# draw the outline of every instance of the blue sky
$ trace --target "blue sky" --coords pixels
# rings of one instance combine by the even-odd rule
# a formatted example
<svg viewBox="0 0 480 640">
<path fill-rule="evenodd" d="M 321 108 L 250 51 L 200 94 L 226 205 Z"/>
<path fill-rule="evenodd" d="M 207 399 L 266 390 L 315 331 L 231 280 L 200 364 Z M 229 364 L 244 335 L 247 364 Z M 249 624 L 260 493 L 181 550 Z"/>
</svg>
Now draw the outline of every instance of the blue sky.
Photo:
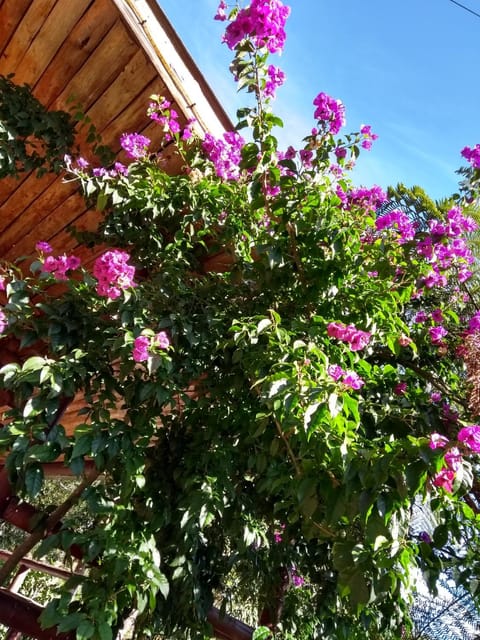
<svg viewBox="0 0 480 640">
<path fill-rule="evenodd" d="M 405 0 L 399 2 L 344 0 L 284 0 L 292 9 L 287 25 L 287 43 L 282 56 L 272 56 L 272 63 L 281 67 L 287 74 L 287 82 L 278 91 L 273 110 L 284 120 L 285 128 L 277 133 L 283 148 L 292 143 L 296 147 L 314 125 L 312 100 L 322 90 L 345 103 L 347 118 L 345 132 L 356 131 L 363 124 L 370 124 L 379 137 L 370 152 L 363 153 L 353 175 L 356 184 L 387 186 L 401 181 L 408 185 L 419 184 L 434 198 L 447 196 L 456 190 L 458 177 L 454 171 L 463 164 L 460 149 L 480 143 L 480 85 L 478 78 L 480 19 L 447 0 Z M 227 68 L 233 55 L 221 41 L 225 24 L 212 20 L 218 4 L 217 0 L 158 0 L 161 6 L 227 111 L 235 121 L 235 109 L 244 103 Z M 463 4 L 480 13 L 480 0 L 461 0 Z"/>
</svg>

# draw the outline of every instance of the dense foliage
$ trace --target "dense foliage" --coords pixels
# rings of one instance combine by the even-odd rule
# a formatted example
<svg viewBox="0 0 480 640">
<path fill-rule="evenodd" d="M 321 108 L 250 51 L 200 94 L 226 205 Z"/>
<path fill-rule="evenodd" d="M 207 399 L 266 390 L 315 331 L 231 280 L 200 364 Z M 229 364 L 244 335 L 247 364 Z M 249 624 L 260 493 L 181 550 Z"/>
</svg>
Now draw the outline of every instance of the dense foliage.
<svg viewBox="0 0 480 640">
<path fill-rule="evenodd" d="M 84 530 L 70 528 L 66 516 L 63 530 L 45 539 L 40 554 L 57 544 L 67 552 L 74 543 L 81 546 L 91 571 L 71 579 L 47 607 L 43 623 L 77 631 L 77 638 L 111 639 L 134 610 L 140 638 L 159 631 L 167 637 L 202 637 L 207 633 L 206 614 L 215 601 L 229 611 L 231 599 L 242 594 L 258 601 L 264 623 L 276 627 L 277 638 L 397 638 L 409 629 L 409 610 L 419 570 L 432 590 L 446 565 L 459 584 L 475 596 L 478 576 L 478 454 L 480 450 L 478 383 L 479 318 L 465 289 L 473 257 L 464 239 L 477 225 L 455 205 L 420 226 L 401 208 L 377 210 L 387 198 L 380 188 L 355 188 L 347 175 L 361 149 L 369 149 L 376 137 L 369 126 L 339 138 L 346 112 L 341 102 L 321 92 L 314 100 L 316 123 L 300 150 L 279 151 L 274 130 L 283 123 L 272 113 L 273 98 L 285 75 L 268 58 L 283 47 L 288 9 L 278 0 L 256 0 L 227 16 L 222 1 L 216 18 L 229 21 L 224 40 L 234 53 L 232 69 L 239 86 L 252 95 L 253 105 L 240 110 L 237 131 L 199 141 L 193 123 L 182 129 L 172 105 L 160 96 L 153 96 L 148 112 L 183 154 L 185 173 L 167 176 L 144 135 L 128 133 L 120 140 L 132 163 L 93 168 L 82 158 L 66 158 L 68 178 L 78 180 L 87 201 L 105 214 L 97 233 L 77 236 L 92 246 L 108 246 L 89 270 L 73 255 L 55 255 L 42 237 L 27 277 L 23 263 L 4 266 L 2 281 L 8 299 L 1 313 L 3 337 L 16 336 L 25 345 L 40 344 L 38 355 L 1 368 L 1 386 L 14 392 L 16 401 L 0 434 L 12 480 L 24 496 L 35 497 L 43 483 L 42 464 L 62 456 L 75 474 L 81 475 L 88 457 L 105 478 L 87 488 L 82 497 L 95 524 Z M 87 404 L 72 438 L 55 419 L 64 402 L 81 391 Z M 428 532 L 411 529 L 414 503 L 428 504 L 434 524 Z M 473 199 L 480 169 L 471 149 L 468 192 Z"/>
</svg>

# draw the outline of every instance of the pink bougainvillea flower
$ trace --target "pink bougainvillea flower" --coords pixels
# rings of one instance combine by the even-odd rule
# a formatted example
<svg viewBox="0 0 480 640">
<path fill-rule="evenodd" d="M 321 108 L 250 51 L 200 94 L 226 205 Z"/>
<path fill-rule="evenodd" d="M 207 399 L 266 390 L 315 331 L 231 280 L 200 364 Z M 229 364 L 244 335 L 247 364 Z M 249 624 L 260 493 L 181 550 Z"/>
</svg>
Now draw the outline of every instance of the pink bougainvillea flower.
<svg viewBox="0 0 480 640">
<path fill-rule="evenodd" d="M 407 214 L 399 210 L 394 210 L 377 218 L 375 223 L 377 231 L 390 228 L 398 232 L 398 242 L 402 244 L 409 241 L 414 240 L 416 229 L 415 223 L 411 221 Z"/>
<path fill-rule="evenodd" d="M 267 79 L 265 84 L 264 93 L 265 97 L 274 98 L 276 93 L 276 89 L 283 85 L 286 77 L 284 72 L 279 68 L 273 65 L 269 65 L 267 71 Z"/>
<path fill-rule="evenodd" d="M 292 565 L 290 572 L 290 576 L 292 584 L 295 588 L 301 588 L 305 583 L 305 579 L 299 574 L 297 569 L 295 565 Z"/>
<path fill-rule="evenodd" d="M 276 544 L 280 544 L 283 540 L 283 535 L 285 528 L 285 524 L 282 523 L 279 529 L 274 531 L 274 540 Z"/>
<path fill-rule="evenodd" d="M 6 288 L 6 276 L 2 275 L 0 275 L 0 291 L 4 291 Z"/>
<path fill-rule="evenodd" d="M 50 273 L 58 280 L 64 281 L 68 279 L 67 272 L 79 268 L 81 263 L 79 258 L 75 256 L 68 256 L 64 254 L 63 255 L 56 257 L 50 255 L 46 257 L 42 266 L 42 272 Z"/>
<path fill-rule="evenodd" d="M 458 433 L 457 438 L 459 442 L 461 442 L 472 451 L 476 453 L 480 453 L 480 425 L 471 425 L 461 429 Z"/>
<path fill-rule="evenodd" d="M 345 112 L 345 108 L 341 100 L 335 99 L 323 92 L 320 92 L 313 101 L 313 105 L 317 107 L 314 113 L 314 117 L 319 121 L 326 123 L 328 132 L 334 135 L 338 134 L 340 130 L 346 123 Z"/>
<path fill-rule="evenodd" d="M 123 290 L 136 286 L 134 281 L 135 271 L 135 267 L 127 263 L 131 257 L 126 252 L 114 249 L 107 251 L 96 259 L 94 264 L 93 275 L 98 281 L 96 289 L 98 295 L 112 299 L 118 298 Z"/>
<path fill-rule="evenodd" d="M 286 38 L 284 26 L 290 13 L 290 8 L 282 4 L 281 0 L 252 0 L 251 5 L 237 12 L 233 21 L 227 26 L 222 41 L 226 43 L 229 48 L 233 50 L 239 43 L 247 38 L 251 38 L 256 47 L 266 47 L 270 53 L 282 52 Z M 220 3 L 217 14 L 219 20 L 224 20 L 226 4 Z"/>
<path fill-rule="evenodd" d="M 225 180 L 238 180 L 240 176 L 239 164 L 241 160 L 241 151 L 245 143 L 244 139 L 237 132 L 224 132 L 223 138 L 216 138 L 209 133 L 206 134 L 202 144 L 202 148 L 207 157 L 214 165 L 217 176 Z"/>
<path fill-rule="evenodd" d="M 54 251 L 53 250 L 51 246 L 48 242 L 44 241 L 38 241 L 35 246 L 36 250 L 42 253 L 46 254 L 50 254 Z"/>
<path fill-rule="evenodd" d="M 227 16 L 225 12 L 226 8 L 227 10 L 227 5 L 225 1 L 221 0 L 217 9 L 217 11 L 214 17 L 214 19 L 219 21 L 223 21 L 227 20 Z"/>
<path fill-rule="evenodd" d="M 120 144 L 127 154 L 127 156 L 133 159 L 140 159 L 145 158 L 148 152 L 148 148 L 151 142 L 149 138 L 137 133 L 124 133 L 120 138 Z"/>
<path fill-rule="evenodd" d="M 5 314 L 1 309 L 0 312 L 0 334 L 4 332 L 8 324 L 7 318 Z"/>
<path fill-rule="evenodd" d="M 360 133 L 362 136 L 361 147 L 367 150 L 370 150 L 373 142 L 378 139 L 378 134 L 372 133 L 370 125 L 362 125 L 360 129 Z"/>
<path fill-rule="evenodd" d="M 461 154 L 474 168 L 480 168 L 480 144 L 476 144 L 473 148 L 467 146 L 462 149 Z"/>
<path fill-rule="evenodd" d="M 344 385 L 354 390 L 358 390 L 362 388 L 365 383 L 363 379 L 355 372 L 351 371 L 346 371 L 341 381 Z"/>
<path fill-rule="evenodd" d="M 113 177 L 122 175 L 127 176 L 128 174 L 128 167 L 123 164 L 120 162 L 115 162 L 113 168 L 110 172 L 110 173 Z"/>
<path fill-rule="evenodd" d="M 142 362 L 148 360 L 149 354 L 150 343 L 150 339 L 146 336 L 138 336 L 134 341 L 134 345 L 132 355 L 135 362 Z"/>
<path fill-rule="evenodd" d="M 161 349 L 167 349 L 170 345 L 170 341 L 168 336 L 166 332 L 165 331 L 161 331 L 155 335 L 153 339 L 153 345 Z"/>
<path fill-rule="evenodd" d="M 355 390 L 359 390 L 364 386 L 365 382 L 356 372 L 343 370 L 338 364 L 334 364 L 328 366 L 327 371 L 329 375 L 334 381 L 339 382 L 349 388 Z"/>
<path fill-rule="evenodd" d="M 448 438 L 444 436 L 441 434 L 435 432 L 430 435 L 429 445 L 430 449 L 444 448 L 448 443 L 449 442 Z"/>
<path fill-rule="evenodd" d="M 362 208 L 367 213 L 376 211 L 376 209 L 388 199 L 387 194 L 379 186 L 375 185 L 371 188 L 361 187 L 351 189 L 345 196 L 345 207 L 348 211 L 354 207 Z"/>
<path fill-rule="evenodd" d="M 170 345 L 170 341 L 166 331 L 161 331 L 155 335 L 150 337 L 145 335 L 141 335 L 135 338 L 132 354 L 133 358 L 136 362 L 144 362 L 152 355 L 154 355 L 157 349 L 166 350 Z"/>
<path fill-rule="evenodd" d="M 478 311 L 470 318 L 468 326 L 468 330 L 472 332 L 480 330 L 480 311 Z"/>
<path fill-rule="evenodd" d="M 407 389 L 407 383 L 405 382 L 400 382 L 395 385 L 393 392 L 396 395 L 404 395 Z"/>
<path fill-rule="evenodd" d="M 428 330 L 432 343 L 436 345 L 442 343 L 442 339 L 449 333 L 443 326 L 439 325 L 438 326 L 430 327 Z"/>
<path fill-rule="evenodd" d="M 446 452 L 444 457 L 447 467 L 455 472 L 459 470 L 462 465 L 463 458 L 458 448 L 457 447 L 453 447 Z"/>
<path fill-rule="evenodd" d="M 439 324 L 443 322 L 444 320 L 443 314 L 441 309 L 437 307 L 431 314 L 431 318 L 435 323 Z"/>
<path fill-rule="evenodd" d="M 439 392 L 433 392 L 430 394 L 430 398 L 431 402 L 435 403 L 439 403 L 442 399 L 442 394 Z"/>
<path fill-rule="evenodd" d="M 453 489 L 453 484 L 455 477 L 455 473 L 452 469 L 442 468 L 435 476 L 433 482 L 435 486 L 443 488 L 447 493 L 452 493 Z"/>
<path fill-rule="evenodd" d="M 345 372 L 339 365 L 335 364 L 329 366 L 327 370 L 328 374 L 332 377 L 334 381 L 338 381 L 345 373 Z"/>
<path fill-rule="evenodd" d="M 329 337 L 333 337 L 349 344 L 351 351 L 358 351 L 364 349 L 368 344 L 371 337 L 370 333 L 358 329 L 352 324 L 346 325 L 340 322 L 330 322 L 327 327 L 327 333 Z"/>
</svg>

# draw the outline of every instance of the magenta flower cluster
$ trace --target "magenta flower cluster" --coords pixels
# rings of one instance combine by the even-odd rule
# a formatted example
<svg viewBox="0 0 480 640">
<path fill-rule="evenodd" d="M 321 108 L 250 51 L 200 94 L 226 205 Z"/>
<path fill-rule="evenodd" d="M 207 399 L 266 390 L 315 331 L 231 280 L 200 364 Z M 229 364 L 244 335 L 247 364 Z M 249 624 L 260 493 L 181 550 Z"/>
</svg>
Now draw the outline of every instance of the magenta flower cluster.
<svg viewBox="0 0 480 640">
<path fill-rule="evenodd" d="M 426 288 L 443 287 L 447 285 L 448 280 L 445 272 L 455 266 L 456 271 L 456 279 L 462 283 L 471 277 L 472 273 L 468 266 L 474 262 L 473 254 L 464 239 L 460 236 L 464 233 L 469 233 L 477 229 L 477 225 L 472 218 L 464 216 L 458 207 L 453 207 L 447 214 L 446 221 L 436 220 L 429 221 L 430 234 L 418 242 L 417 247 L 418 253 L 425 258 L 431 266 L 431 271 L 424 277 L 424 284 Z"/>
<path fill-rule="evenodd" d="M 136 160 L 145 158 L 148 153 L 148 149 L 151 142 L 149 138 L 137 133 L 123 133 L 120 138 L 120 144 L 122 148 L 126 153 L 128 157 Z"/>
<path fill-rule="evenodd" d="M 148 358 L 158 350 L 166 350 L 170 345 L 170 341 L 166 331 L 161 331 L 152 337 L 141 335 L 135 338 L 133 347 L 132 356 L 135 362 L 143 362 L 148 360 Z"/>
<path fill-rule="evenodd" d="M 382 215 L 377 218 L 375 224 L 377 231 L 380 231 L 386 229 L 392 229 L 398 232 L 398 242 L 401 244 L 414 240 L 417 225 L 411 221 L 409 217 L 405 212 L 399 210 L 395 210 Z"/>
<path fill-rule="evenodd" d="M 346 325 L 340 322 L 330 322 L 327 327 L 327 333 L 329 337 L 333 337 L 344 342 L 348 343 L 351 351 L 358 351 L 364 349 L 368 344 L 371 337 L 370 333 L 358 329 L 352 324 Z"/>
<path fill-rule="evenodd" d="M 269 65 L 267 69 L 267 77 L 263 93 L 266 98 L 274 98 L 276 93 L 276 89 L 283 85 L 286 77 L 284 72 L 280 68 L 273 65 Z"/>
<path fill-rule="evenodd" d="M 443 340 L 449 332 L 442 325 L 445 319 L 441 308 L 437 308 L 429 314 L 422 310 L 416 313 L 414 320 L 415 323 L 420 324 L 427 323 L 430 319 L 434 324 L 428 328 L 428 333 L 433 344 L 437 346 L 441 346 L 445 344 Z"/>
<path fill-rule="evenodd" d="M 462 464 L 462 454 L 458 446 L 451 446 L 446 452 L 444 456 L 444 465 L 435 476 L 433 482 L 435 486 L 440 487 L 450 493 L 453 491 L 453 485 L 456 475 Z M 457 435 L 457 440 L 459 444 L 463 446 L 464 453 L 469 454 L 476 454 L 480 453 L 480 425 L 470 425 L 460 429 Z M 433 433 L 430 437 L 429 446 L 432 449 L 445 448 L 450 444 L 448 438 L 438 433 Z"/>
<path fill-rule="evenodd" d="M 123 290 L 136 286 L 134 281 L 135 271 L 135 267 L 127 263 L 131 257 L 126 252 L 114 249 L 107 251 L 96 259 L 94 264 L 93 273 L 98 282 L 96 287 L 96 291 L 98 295 L 112 299 L 118 298 Z"/>
<path fill-rule="evenodd" d="M 366 150 L 370 150 L 372 146 L 373 141 L 378 140 L 378 134 L 372 133 L 371 129 L 371 125 L 362 125 L 360 129 L 360 133 L 362 138 L 360 143 L 362 148 Z"/>
<path fill-rule="evenodd" d="M 274 53 L 283 51 L 286 38 L 285 29 L 285 24 L 291 10 L 279 0 L 252 0 L 250 6 L 240 10 L 226 29 L 222 40 L 232 51 L 241 42 L 247 38 L 251 38 L 256 48 L 266 47 L 270 53 Z M 225 3 L 221 2 L 216 15 L 217 19 L 225 19 Z"/>
<path fill-rule="evenodd" d="M 202 148 L 207 157 L 214 165 L 217 176 L 225 180 L 238 180 L 240 176 L 240 171 L 239 164 L 241 160 L 241 151 L 245 143 L 244 139 L 237 132 L 224 132 L 223 138 L 215 138 L 211 133 L 206 133 L 204 140 L 202 144 Z"/>
<path fill-rule="evenodd" d="M 461 154 L 474 168 L 479 169 L 480 167 L 480 144 L 476 144 L 473 148 L 467 146 L 462 149 Z"/>
<path fill-rule="evenodd" d="M 347 371 L 338 365 L 334 364 L 329 366 L 327 370 L 328 373 L 333 380 L 337 382 L 341 382 L 344 386 L 354 390 L 358 390 L 362 388 L 365 383 L 363 379 L 354 371 Z"/>
<path fill-rule="evenodd" d="M 480 331 L 480 311 L 478 311 L 469 319 L 468 330 L 469 332 L 473 332 Z"/>
<path fill-rule="evenodd" d="M 128 175 L 128 167 L 120 162 L 115 162 L 113 167 L 110 170 L 105 167 L 94 167 L 92 170 L 92 175 L 99 178 L 108 177 L 115 178 L 124 175 L 124 176 Z"/>
<path fill-rule="evenodd" d="M 117 177 L 121 175 L 128 175 L 128 167 L 117 161 L 111 169 L 102 166 L 92 168 L 91 172 L 94 177 Z M 67 171 L 71 171 L 73 173 L 83 175 L 90 166 L 90 163 L 84 158 L 80 156 L 73 160 L 71 156 L 65 154 L 64 159 Z"/>
<path fill-rule="evenodd" d="M 150 101 L 147 113 L 150 119 L 162 126 L 165 133 L 164 136 L 167 142 L 172 140 L 175 136 L 181 132 L 181 139 L 186 140 L 192 137 L 192 126 L 196 119 L 189 120 L 183 131 L 178 119 L 179 117 L 177 111 L 171 107 L 171 102 L 162 97 Z M 152 98 L 156 98 L 154 95 Z"/>
<path fill-rule="evenodd" d="M 0 312 L 0 334 L 4 332 L 8 324 L 7 316 L 5 314 L 1 309 Z"/>
<path fill-rule="evenodd" d="M 350 210 L 355 207 L 361 208 L 367 213 L 373 213 L 384 203 L 389 199 L 386 194 L 382 189 L 382 188 L 376 185 L 370 188 L 362 187 L 351 189 L 349 192 L 345 193 L 339 185 L 336 192 L 338 196 L 342 201 L 345 209 Z"/>
<path fill-rule="evenodd" d="M 63 255 L 56 257 L 49 255 L 45 258 L 42 267 L 42 272 L 51 273 L 56 280 L 64 281 L 68 279 L 67 272 L 75 270 L 79 268 L 81 264 L 80 260 L 77 256 L 63 254 Z M 51 248 L 49 244 L 44 242 L 37 243 L 37 248 L 42 247 L 44 248 L 39 250 L 44 253 L 51 252 Z"/>
<path fill-rule="evenodd" d="M 40 253 L 47 254 L 47 255 L 52 253 L 53 251 L 52 247 L 51 246 L 48 242 L 44 241 L 38 241 L 35 246 L 36 250 Z"/>
<path fill-rule="evenodd" d="M 344 126 L 346 122 L 345 113 L 345 108 L 341 100 L 334 99 L 322 91 L 316 97 L 312 103 L 317 107 L 314 113 L 315 119 L 324 123 L 328 132 L 334 135 L 338 134 L 342 126 Z"/>
</svg>

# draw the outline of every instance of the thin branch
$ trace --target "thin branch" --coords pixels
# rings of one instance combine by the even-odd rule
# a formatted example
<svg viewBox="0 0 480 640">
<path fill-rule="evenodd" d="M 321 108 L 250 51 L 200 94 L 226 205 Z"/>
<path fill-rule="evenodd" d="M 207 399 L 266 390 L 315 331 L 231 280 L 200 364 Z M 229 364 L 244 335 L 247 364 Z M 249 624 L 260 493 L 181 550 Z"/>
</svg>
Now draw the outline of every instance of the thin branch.
<svg viewBox="0 0 480 640">
<path fill-rule="evenodd" d="M 294 454 L 287 437 L 283 431 L 281 426 L 278 420 L 275 417 L 274 420 L 278 434 L 284 443 L 288 454 L 294 466 L 296 475 L 299 477 L 303 475 L 299 464 Z"/>
</svg>

